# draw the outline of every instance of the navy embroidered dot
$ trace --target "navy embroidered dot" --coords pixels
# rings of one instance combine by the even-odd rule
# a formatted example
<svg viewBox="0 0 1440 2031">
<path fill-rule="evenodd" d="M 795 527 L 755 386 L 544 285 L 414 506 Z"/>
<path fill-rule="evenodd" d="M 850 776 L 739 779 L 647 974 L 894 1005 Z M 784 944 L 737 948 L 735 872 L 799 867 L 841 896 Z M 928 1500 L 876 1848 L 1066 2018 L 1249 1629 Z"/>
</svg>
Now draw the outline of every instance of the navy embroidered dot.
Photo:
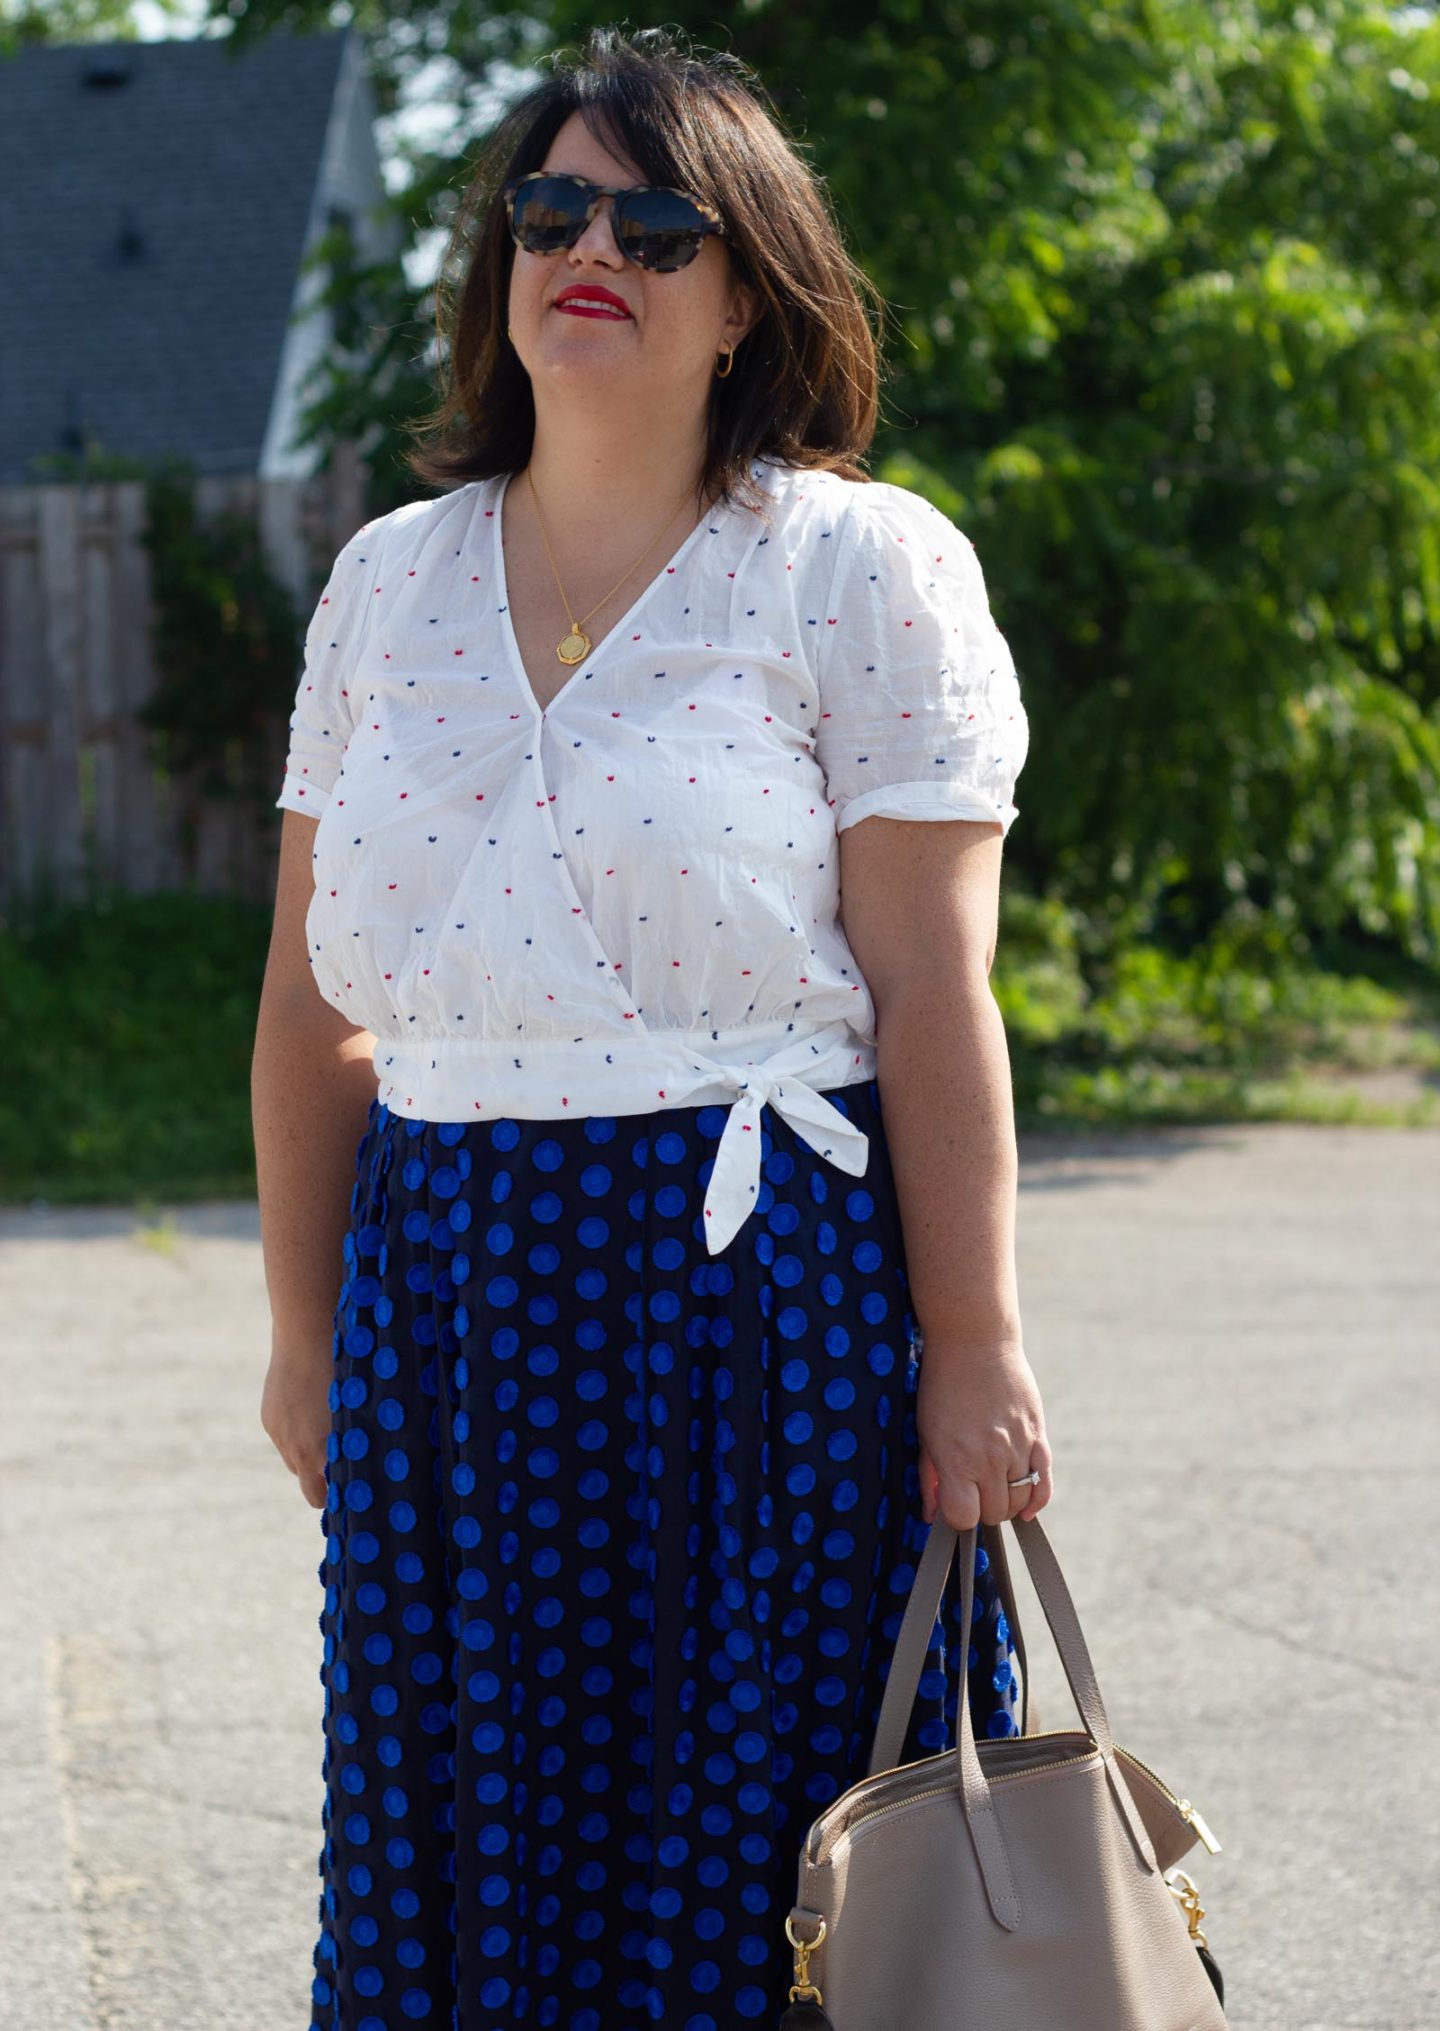
<svg viewBox="0 0 1440 2031">
<path fill-rule="evenodd" d="M 359 1142 L 333 1330 L 323 1533 L 321 1834 L 310 2031 L 493 2031 L 527 2023 L 569 2031 L 724 2031 L 779 2022 L 794 1973 L 784 1932 L 804 1833 L 817 1812 L 865 1776 L 894 1642 L 928 1529 L 920 1518 L 915 1397 L 922 1359 L 877 1084 L 872 1078 L 817 1095 L 869 1132 L 867 1182 L 838 1179 L 811 1142 L 767 1112 L 758 1131 L 762 1183 L 748 1235 L 719 1263 L 699 1252 L 703 1198 L 726 1116 L 716 1105 L 554 1121 L 421 1122 L 373 1101 Z M 952 1568 L 901 1751 L 906 1763 L 952 1747 L 962 1696 L 980 1737 L 1015 1734 L 1019 1688 L 997 1574 L 980 1546 L 968 1630 Z"/>
</svg>

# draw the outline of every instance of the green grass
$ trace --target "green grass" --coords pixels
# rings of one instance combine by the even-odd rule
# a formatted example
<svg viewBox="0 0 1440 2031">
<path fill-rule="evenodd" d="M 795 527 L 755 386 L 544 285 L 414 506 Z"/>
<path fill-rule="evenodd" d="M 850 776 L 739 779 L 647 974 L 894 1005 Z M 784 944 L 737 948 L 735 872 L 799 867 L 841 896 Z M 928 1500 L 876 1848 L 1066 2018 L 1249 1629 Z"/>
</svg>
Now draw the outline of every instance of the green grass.
<svg viewBox="0 0 1440 2031">
<path fill-rule="evenodd" d="M 269 933 L 269 910 L 224 898 L 170 894 L 108 899 L 85 909 L 51 908 L 0 930 L 0 1033 L 7 1039 L 8 1073 L 0 1106 L 0 1198 L 7 1202 L 150 1203 L 255 1193 L 248 1079 L 257 1004 Z"/>
<path fill-rule="evenodd" d="M 993 985 L 1010 1041 L 1018 1127 L 1061 1130 L 1172 1122 L 1291 1120 L 1419 1127 L 1440 1121 L 1440 980 L 1387 950 L 1338 940 L 1300 961 L 1282 951 L 1273 927 L 1259 921 L 1248 933 L 1227 932 L 1186 953 L 1140 943 L 1111 952 L 1098 948 L 1087 924 L 1055 902 L 1006 890 Z"/>
<path fill-rule="evenodd" d="M 1134 1125 L 1275 1119 L 1416 1125 L 1440 1119 L 1440 982 L 1383 950 L 1337 946 L 1300 964 L 1277 955 L 1265 930 L 1182 954 L 1151 944 L 1097 952 L 1088 926 L 1056 902 L 1032 898 L 1007 883 L 994 986 L 1009 1038 L 1019 1128 L 1080 1131 Z M 172 894 L 145 898 L 113 897 L 84 908 L 46 908 L 0 926 L 0 1017 L 9 1055 L 0 1116 L 0 1201 L 140 1205 L 254 1195 L 248 1072 L 269 927 L 269 908 L 221 898 Z"/>
</svg>

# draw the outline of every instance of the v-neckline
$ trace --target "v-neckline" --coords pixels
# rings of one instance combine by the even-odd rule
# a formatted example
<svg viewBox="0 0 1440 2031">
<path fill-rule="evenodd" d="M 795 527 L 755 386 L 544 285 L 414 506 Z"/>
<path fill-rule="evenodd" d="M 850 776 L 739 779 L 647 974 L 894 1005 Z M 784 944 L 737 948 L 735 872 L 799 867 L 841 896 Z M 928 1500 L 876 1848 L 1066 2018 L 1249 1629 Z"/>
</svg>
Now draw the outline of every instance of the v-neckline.
<svg viewBox="0 0 1440 2031">
<path fill-rule="evenodd" d="M 503 529 L 503 506 L 515 473 L 501 475 L 493 503 L 492 530 L 494 581 L 500 594 L 499 615 L 515 677 L 537 721 L 556 708 L 578 683 L 592 674 L 611 641 L 632 622 L 662 579 L 674 572 L 704 531 L 714 525 L 715 514 L 725 512 L 719 503 L 711 506 L 683 540 L 678 548 L 643 588 L 629 609 L 617 620 L 571 674 L 545 706 L 541 706 L 532 687 L 519 646 L 510 611 L 510 597 L 504 558 Z"/>
</svg>

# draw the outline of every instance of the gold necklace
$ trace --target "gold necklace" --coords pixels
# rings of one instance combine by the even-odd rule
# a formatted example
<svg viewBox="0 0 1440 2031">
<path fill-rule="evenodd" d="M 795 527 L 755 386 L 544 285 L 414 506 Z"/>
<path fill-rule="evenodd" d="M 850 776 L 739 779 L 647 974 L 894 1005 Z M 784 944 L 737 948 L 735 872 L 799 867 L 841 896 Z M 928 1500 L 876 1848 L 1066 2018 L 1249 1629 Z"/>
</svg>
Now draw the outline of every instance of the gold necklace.
<svg viewBox="0 0 1440 2031">
<path fill-rule="evenodd" d="M 583 623 L 593 615 L 634 572 L 654 548 L 672 521 L 674 512 L 651 542 L 617 583 L 579 620 L 573 619 L 573 610 L 561 584 L 543 515 L 528 466 L 526 476 L 547 553 L 565 611 L 571 617 L 569 630 L 557 645 L 556 654 L 562 664 L 573 666 L 583 660 L 593 646 L 591 638 L 584 631 Z"/>
</svg>

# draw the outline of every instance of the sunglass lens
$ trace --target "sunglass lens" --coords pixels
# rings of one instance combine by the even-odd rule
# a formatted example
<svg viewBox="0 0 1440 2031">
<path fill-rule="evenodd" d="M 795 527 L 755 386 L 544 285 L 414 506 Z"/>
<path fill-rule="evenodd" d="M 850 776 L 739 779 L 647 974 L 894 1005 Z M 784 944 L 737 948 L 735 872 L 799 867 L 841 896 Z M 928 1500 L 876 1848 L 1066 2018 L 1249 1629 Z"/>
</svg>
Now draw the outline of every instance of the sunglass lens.
<svg viewBox="0 0 1440 2031">
<path fill-rule="evenodd" d="M 687 265 L 698 252 L 705 234 L 714 228 L 704 215 L 682 194 L 652 189 L 622 197 L 615 202 L 615 229 L 622 251 L 639 265 L 657 272 L 671 272 Z"/>
<path fill-rule="evenodd" d="M 513 197 L 513 228 L 515 236 L 527 251 L 542 254 L 558 252 L 572 244 L 583 226 L 587 194 L 579 185 L 557 177 L 545 177 L 521 184 Z"/>
</svg>

